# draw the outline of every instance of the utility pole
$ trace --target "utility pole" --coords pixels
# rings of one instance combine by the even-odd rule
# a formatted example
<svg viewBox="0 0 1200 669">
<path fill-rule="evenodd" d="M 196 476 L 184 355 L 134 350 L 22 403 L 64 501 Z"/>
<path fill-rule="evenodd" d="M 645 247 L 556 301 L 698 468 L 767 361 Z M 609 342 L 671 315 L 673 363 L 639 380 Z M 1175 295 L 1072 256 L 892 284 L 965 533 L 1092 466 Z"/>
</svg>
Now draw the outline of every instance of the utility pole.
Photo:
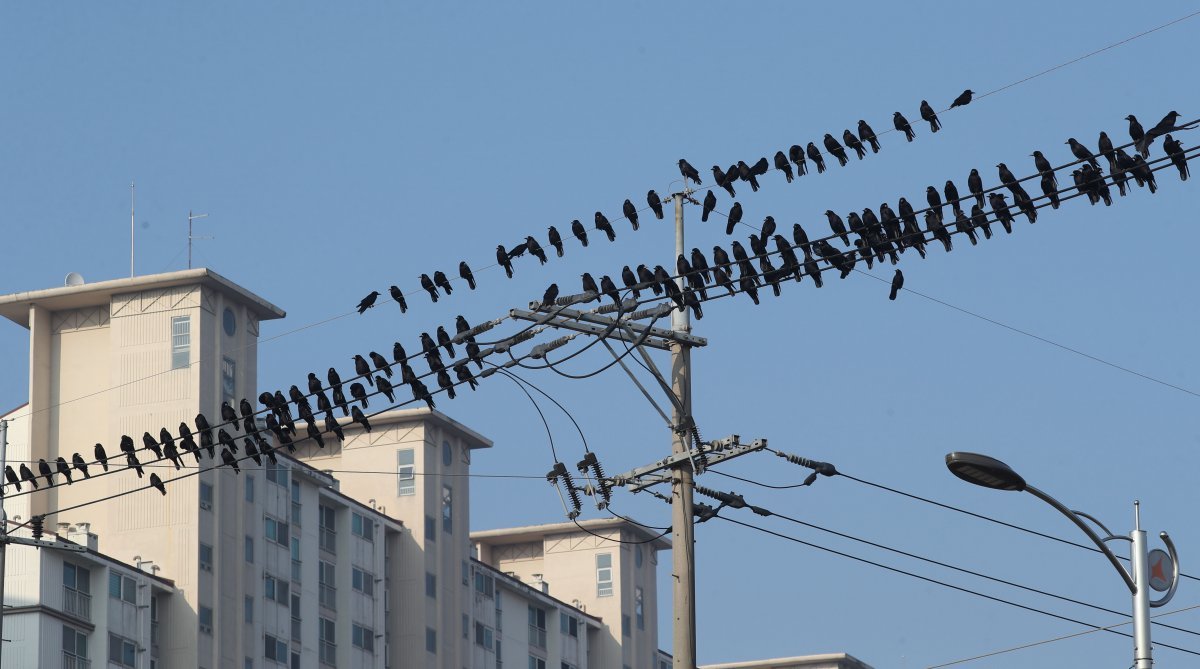
<svg viewBox="0 0 1200 669">
<path fill-rule="evenodd" d="M 678 462 L 672 470 L 672 524 L 673 596 L 674 621 L 672 650 L 674 669 L 696 669 L 696 625 L 694 555 L 693 474 L 690 460 Z M 690 346 L 677 342 L 671 349 L 671 389 L 679 403 L 673 403 L 672 416 L 673 430 L 672 455 L 690 452 L 691 398 L 691 379 Z M 677 257 L 685 253 L 683 202 L 687 189 L 685 179 L 683 192 L 673 194 L 674 205 L 675 247 Z M 690 335 L 690 315 L 686 308 L 672 313 L 672 330 Z M 679 276 L 675 280 L 682 293 L 685 279 Z"/>
<path fill-rule="evenodd" d="M 206 218 L 209 214 L 204 214 L 194 215 L 191 209 L 188 213 L 188 269 L 192 269 L 192 244 L 194 239 L 211 239 L 208 237 L 193 237 L 193 221 L 199 219 Z"/>
</svg>

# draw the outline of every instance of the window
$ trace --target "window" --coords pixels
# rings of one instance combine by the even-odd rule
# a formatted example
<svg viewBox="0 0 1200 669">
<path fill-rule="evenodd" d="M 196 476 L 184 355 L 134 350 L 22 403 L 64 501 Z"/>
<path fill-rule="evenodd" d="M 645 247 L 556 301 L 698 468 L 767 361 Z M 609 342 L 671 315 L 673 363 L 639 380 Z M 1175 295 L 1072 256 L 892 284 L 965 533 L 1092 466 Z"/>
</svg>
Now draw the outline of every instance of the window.
<svg viewBox="0 0 1200 669">
<path fill-rule="evenodd" d="M 115 572 L 110 572 L 109 581 L 109 591 L 110 597 L 124 601 L 132 604 L 136 604 L 136 582 L 132 578 L 123 576 Z"/>
<path fill-rule="evenodd" d="M 475 591 L 486 597 L 494 597 L 494 577 L 477 570 L 475 574 Z"/>
<path fill-rule="evenodd" d="M 301 597 L 294 593 L 291 597 L 291 637 L 293 641 L 299 642 L 301 638 L 302 619 L 300 614 L 301 612 Z"/>
<path fill-rule="evenodd" d="M 575 669 L 577 668 L 573 665 L 565 661 L 564 661 L 562 662 L 561 663 L 561 669 Z"/>
<path fill-rule="evenodd" d="M 200 632 L 211 635 L 213 630 L 213 611 L 211 607 L 200 605 L 198 608 L 198 619 Z"/>
<path fill-rule="evenodd" d="M 108 659 L 110 663 L 122 667 L 127 667 L 131 668 L 135 667 L 136 657 L 136 646 L 131 640 L 109 633 L 109 650 Z"/>
<path fill-rule="evenodd" d="M 173 316 L 171 320 L 171 338 L 172 342 L 171 355 L 171 369 L 184 369 L 190 367 L 190 316 Z"/>
<path fill-rule="evenodd" d="M 325 607 L 331 609 L 336 609 L 335 573 L 333 564 L 323 561 L 319 561 L 319 596 L 320 604 Z"/>
<path fill-rule="evenodd" d="M 437 637 L 436 632 L 433 628 L 427 627 L 426 630 L 426 648 L 427 652 L 436 654 L 437 650 Z"/>
<path fill-rule="evenodd" d="M 597 596 L 602 597 L 613 596 L 613 582 L 612 555 L 609 553 L 601 553 L 596 555 L 597 577 Z"/>
<path fill-rule="evenodd" d="M 353 534 L 360 537 L 369 542 L 373 542 L 374 528 L 374 521 L 357 513 L 351 513 L 352 525 L 351 530 Z"/>
<path fill-rule="evenodd" d="M 254 666 L 253 659 L 249 657 L 244 657 L 244 669 L 253 669 Z"/>
<path fill-rule="evenodd" d="M 475 644 L 483 647 L 489 651 L 493 649 L 494 637 L 494 630 L 490 627 L 486 626 L 479 622 L 475 622 Z"/>
<path fill-rule="evenodd" d="M 622 636 L 631 636 L 631 625 L 630 616 L 627 614 L 622 614 Z"/>
<path fill-rule="evenodd" d="M 470 586 L 471 582 L 468 564 L 466 560 L 461 560 L 462 586 Z"/>
<path fill-rule="evenodd" d="M 237 324 L 235 313 L 228 307 L 226 307 L 223 312 L 222 317 L 223 329 L 226 335 L 230 337 L 235 336 Z"/>
<path fill-rule="evenodd" d="M 86 620 L 90 620 L 91 597 L 90 592 L 90 570 L 67 562 L 63 562 L 63 577 L 64 595 L 63 608 L 65 612 L 74 615 Z"/>
<path fill-rule="evenodd" d="M 72 666 L 83 667 L 88 667 L 87 640 L 87 635 L 71 627 L 64 625 L 62 629 L 62 648 L 64 655 L 64 667 Z"/>
<path fill-rule="evenodd" d="M 277 520 L 269 516 L 265 516 L 265 535 L 268 540 L 286 547 L 289 545 L 289 529 L 287 523 L 282 521 Z"/>
<path fill-rule="evenodd" d="M 211 511 L 213 502 L 213 487 L 210 483 L 201 482 L 199 486 L 199 505 L 201 509 Z"/>
<path fill-rule="evenodd" d="M 269 574 L 264 575 L 264 594 L 267 600 L 271 600 L 283 605 L 287 606 L 289 602 L 289 596 L 290 584 L 286 581 Z"/>
<path fill-rule="evenodd" d="M 531 646 L 542 649 L 546 649 L 546 613 L 544 609 L 539 608 L 532 606 L 528 606 L 529 632 L 529 642 Z"/>
<path fill-rule="evenodd" d="M 643 589 L 638 585 L 635 589 L 635 600 L 634 607 L 637 627 L 640 631 L 645 629 L 644 622 L 644 612 Z"/>
<path fill-rule="evenodd" d="M 436 575 L 430 572 L 426 572 L 425 579 L 425 588 L 426 596 L 432 598 L 436 598 L 437 592 Z"/>
<path fill-rule="evenodd" d="M 253 623 L 254 615 L 254 598 L 248 595 L 244 597 L 244 619 L 246 624 L 249 625 Z"/>
<path fill-rule="evenodd" d="M 542 658 L 530 654 L 528 665 L 529 669 L 546 669 L 546 661 Z"/>
<path fill-rule="evenodd" d="M 318 619 L 318 627 L 320 646 L 319 656 L 322 663 L 332 666 L 336 663 L 335 625 L 333 620 L 327 619 L 322 617 Z"/>
<path fill-rule="evenodd" d="M 301 578 L 300 542 L 299 538 L 293 536 L 291 539 L 291 576 L 293 581 L 299 582 Z"/>
<path fill-rule="evenodd" d="M 452 465 L 452 449 L 451 445 L 448 441 L 444 441 L 442 445 L 442 461 L 444 466 L 448 467 Z"/>
<path fill-rule="evenodd" d="M 643 549 L 641 545 L 637 545 L 634 547 L 635 557 L 635 568 L 641 568 L 643 564 L 644 557 L 643 556 Z"/>
<path fill-rule="evenodd" d="M 578 619 L 560 611 L 560 625 L 562 634 L 563 634 L 573 637 L 578 637 Z"/>
<path fill-rule="evenodd" d="M 318 516 L 319 524 L 320 546 L 322 549 L 332 553 L 336 552 L 336 520 L 335 510 L 331 507 L 321 504 L 318 508 L 319 512 Z"/>
<path fill-rule="evenodd" d="M 244 536 L 244 556 L 247 563 L 254 563 L 254 539 L 249 535 Z"/>
<path fill-rule="evenodd" d="M 353 623 L 352 626 L 352 645 L 370 653 L 374 653 L 374 633 L 372 629 Z"/>
<path fill-rule="evenodd" d="M 291 498 L 291 507 L 290 522 L 298 526 L 300 525 L 301 508 L 300 503 L 301 498 L 300 491 L 300 487 L 298 481 L 294 479 L 290 482 Z"/>
<path fill-rule="evenodd" d="M 397 466 L 398 496 L 415 495 L 415 479 L 414 456 L 414 449 L 401 449 L 397 451 Z"/>
<path fill-rule="evenodd" d="M 213 546 L 203 543 L 199 543 L 199 570 L 211 572 L 213 569 Z"/>
<path fill-rule="evenodd" d="M 245 501 L 253 504 L 255 496 L 255 480 L 253 476 L 247 475 L 245 478 Z"/>
<path fill-rule="evenodd" d="M 374 597 L 374 576 L 370 573 L 353 566 L 352 571 L 352 588 L 357 591 L 370 597 Z"/>
<path fill-rule="evenodd" d="M 462 624 L 461 626 L 463 639 L 469 639 L 469 626 L 470 628 L 469 616 L 463 612 L 461 620 Z"/>
<path fill-rule="evenodd" d="M 425 537 L 427 541 L 436 541 L 437 534 L 436 533 L 436 521 L 432 516 L 426 515 L 425 518 Z"/>
<path fill-rule="evenodd" d="M 443 531 L 449 533 L 453 531 L 452 514 L 452 489 L 448 486 L 444 485 L 442 489 L 442 527 Z"/>
<path fill-rule="evenodd" d="M 277 464 L 268 460 L 265 464 L 266 479 L 270 482 L 286 487 L 288 486 L 288 471 L 286 467 Z"/>
<path fill-rule="evenodd" d="M 288 649 L 287 645 L 284 641 L 269 634 L 264 634 L 264 654 L 267 660 L 273 661 L 286 664 L 288 659 Z"/>
</svg>

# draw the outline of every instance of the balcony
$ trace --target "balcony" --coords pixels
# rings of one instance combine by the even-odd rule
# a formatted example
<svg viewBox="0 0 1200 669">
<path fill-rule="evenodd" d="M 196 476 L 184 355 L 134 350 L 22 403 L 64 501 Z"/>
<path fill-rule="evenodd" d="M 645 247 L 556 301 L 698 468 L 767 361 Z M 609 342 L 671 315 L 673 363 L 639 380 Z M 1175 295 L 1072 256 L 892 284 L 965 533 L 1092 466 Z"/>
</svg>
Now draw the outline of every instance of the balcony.
<svg viewBox="0 0 1200 669">
<path fill-rule="evenodd" d="M 322 584 L 319 587 L 319 602 L 321 606 L 331 610 L 336 610 L 336 590 L 333 586 Z"/>
<path fill-rule="evenodd" d="M 63 669 L 90 669 L 90 660 L 82 658 L 63 650 L 62 655 L 62 665 Z"/>
<path fill-rule="evenodd" d="M 322 526 L 319 530 L 319 542 L 320 548 L 332 554 L 336 554 L 336 531 Z"/>
<path fill-rule="evenodd" d="M 64 586 L 63 605 L 63 611 L 80 619 L 86 621 L 90 621 L 91 597 L 89 594 Z"/>
</svg>

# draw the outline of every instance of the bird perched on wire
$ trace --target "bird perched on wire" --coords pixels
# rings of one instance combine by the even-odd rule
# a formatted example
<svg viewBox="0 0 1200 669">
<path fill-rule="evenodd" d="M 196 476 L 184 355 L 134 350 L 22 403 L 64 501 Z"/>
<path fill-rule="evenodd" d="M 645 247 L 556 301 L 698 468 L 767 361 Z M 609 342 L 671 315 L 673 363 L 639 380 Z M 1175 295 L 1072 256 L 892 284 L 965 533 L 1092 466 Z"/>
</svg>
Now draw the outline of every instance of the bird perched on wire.
<svg viewBox="0 0 1200 669">
<path fill-rule="evenodd" d="M 951 237 L 942 220 L 932 209 L 925 212 L 925 220 L 927 231 L 933 234 L 935 239 L 942 242 L 946 252 L 952 252 L 952 242 Z"/>
<path fill-rule="evenodd" d="M 896 269 L 891 283 L 889 299 L 894 301 L 897 297 L 899 291 L 903 288 L 904 278 L 902 271 L 900 269 Z"/>
<path fill-rule="evenodd" d="M 68 484 L 74 483 L 71 474 L 71 469 L 64 457 L 60 456 L 56 460 L 56 468 L 59 474 L 65 478 Z"/>
<path fill-rule="evenodd" d="M 18 476 L 16 472 L 11 465 L 7 465 L 4 470 L 6 479 L 9 486 L 15 487 L 18 492 L 22 490 Z"/>
<path fill-rule="evenodd" d="M 1157 188 L 1155 178 L 1153 172 L 1140 154 L 1133 157 L 1133 166 L 1130 172 L 1140 186 L 1147 186 L 1152 194 L 1156 192 Z"/>
<path fill-rule="evenodd" d="M 445 273 L 439 270 L 434 272 L 434 284 L 445 292 L 446 296 L 452 294 L 453 289 Z"/>
<path fill-rule="evenodd" d="M 686 184 L 686 180 L 690 179 L 698 185 L 703 184 L 696 169 L 685 159 L 680 159 L 678 162 L 678 166 Z"/>
<path fill-rule="evenodd" d="M 353 358 L 355 365 L 356 376 L 365 376 L 369 384 L 371 382 L 371 369 L 365 358 L 358 354 L 355 354 Z"/>
<path fill-rule="evenodd" d="M 713 174 L 715 183 L 726 190 L 730 195 L 730 197 L 736 197 L 736 192 L 733 186 L 732 179 L 726 179 L 726 173 L 719 165 L 713 165 L 711 169 Z"/>
<path fill-rule="evenodd" d="M 422 273 L 419 278 L 419 282 L 423 289 L 427 291 L 430 296 L 432 301 L 436 303 L 439 298 L 439 294 L 433 281 L 428 274 Z"/>
<path fill-rule="evenodd" d="M 798 145 L 792 145 L 789 150 L 788 158 L 796 165 L 796 176 L 804 176 L 807 172 L 807 163 L 805 157 L 804 149 Z"/>
<path fill-rule="evenodd" d="M 632 229 L 636 232 L 639 228 L 638 211 L 629 199 L 626 199 L 622 206 L 623 214 L 627 220 L 631 223 Z"/>
<path fill-rule="evenodd" d="M 427 387 L 418 379 L 414 379 L 410 386 L 414 399 L 424 401 L 431 410 L 435 408 L 435 404 Z"/>
<path fill-rule="evenodd" d="M 1060 199 L 1057 190 L 1057 185 L 1048 173 L 1041 176 L 1040 184 L 1043 194 L 1050 199 L 1052 209 L 1058 209 L 1060 205 Z"/>
<path fill-rule="evenodd" d="M 600 288 L 604 295 L 613 300 L 614 304 L 620 304 L 620 295 L 612 278 L 607 275 L 602 275 L 600 282 Z"/>
<path fill-rule="evenodd" d="M 972 101 L 973 91 L 969 89 L 967 89 L 957 97 L 953 101 L 950 106 L 951 109 L 962 106 L 966 106 Z"/>
<path fill-rule="evenodd" d="M 759 185 L 757 181 L 757 174 L 753 168 L 743 161 L 738 161 L 737 166 L 740 179 L 751 184 L 752 191 L 757 192 L 759 189 Z"/>
<path fill-rule="evenodd" d="M 390 403 L 395 403 L 395 399 L 393 387 L 389 380 L 382 376 L 376 376 L 376 388 L 384 394 L 388 399 Z M 309 427 L 312 428 L 312 423 L 309 423 Z"/>
<path fill-rule="evenodd" d="M 230 467 L 236 474 L 240 474 L 240 468 L 237 459 L 228 449 L 223 449 L 221 452 L 221 458 L 224 465 Z"/>
<path fill-rule="evenodd" d="M 847 147 L 853 149 L 860 160 L 864 158 L 866 154 L 866 150 L 862 143 L 857 136 L 848 129 L 845 129 L 843 135 L 843 141 Z"/>
<path fill-rule="evenodd" d="M 1015 175 L 1007 167 L 1005 163 L 997 164 L 999 177 L 1003 185 L 1005 185 L 1015 197 L 1019 194 L 1025 195 L 1028 199 L 1028 194 L 1020 184 Z"/>
<path fill-rule="evenodd" d="M 352 406 L 351 416 L 353 421 L 358 423 L 363 426 L 364 430 L 369 433 L 371 432 L 371 426 L 365 414 L 356 406 Z"/>
<path fill-rule="evenodd" d="M 478 382 L 469 370 L 465 361 L 460 361 L 453 366 L 454 368 L 457 380 L 461 383 L 467 383 L 473 391 L 478 387 Z"/>
<path fill-rule="evenodd" d="M 460 278 L 466 281 L 470 290 L 476 290 L 476 285 L 473 273 L 466 261 L 460 261 L 458 268 Z"/>
<path fill-rule="evenodd" d="M 1181 180 L 1186 181 L 1190 175 L 1188 162 L 1183 149 L 1182 143 L 1175 139 L 1168 133 L 1164 140 L 1164 150 L 1171 159 L 1173 164 L 1177 167 Z"/>
<path fill-rule="evenodd" d="M 155 473 L 150 473 L 150 486 L 159 491 L 164 497 L 166 494 L 166 490 L 162 479 Z"/>
<path fill-rule="evenodd" d="M 552 283 L 546 290 L 543 295 L 541 302 L 541 305 L 546 306 L 553 306 L 559 295 L 559 288 L 556 283 Z"/>
<path fill-rule="evenodd" d="M 662 200 L 658 194 L 653 190 L 649 190 L 647 194 L 647 201 L 658 220 L 662 220 L 664 216 L 662 204 Z"/>
<path fill-rule="evenodd" d="M 368 309 L 374 306 L 376 299 L 380 293 L 377 291 L 373 291 L 359 301 L 356 308 L 359 314 L 363 314 Z"/>
<path fill-rule="evenodd" d="M 943 188 L 943 192 L 945 196 L 945 203 L 950 205 L 955 210 L 961 209 L 961 206 L 959 202 L 960 197 L 956 186 L 952 180 L 947 180 Z"/>
<path fill-rule="evenodd" d="M 730 210 L 727 218 L 726 231 L 726 235 L 731 235 L 734 229 L 741 221 L 743 214 L 742 206 L 737 202 L 735 202 Z"/>
<path fill-rule="evenodd" d="M 816 165 L 819 173 L 823 173 L 826 169 L 824 159 L 822 154 L 813 142 L 809 142 L 807 145 L 806 151 L 808 158 L 812 160 Z"/>
<path fill-rule="evenodd" d="M 703 201 L 701 221 L 706 223 L 710 214 L 715 208 L 717 203 L 716 197 L 710 189 L 706 194 Z"/>
<path fill-rule="evenodd" d="M 1077 159 L 1086 161 L 1095 169 L 1100 170 L 1099 166 L 1092 152 L 1074 138 L 1069 138 L 1065 143 L 1069 145 L 1072 153 Z"/>
<path fill-rule="evenodd" d="M 921 118 L 929 123 L 931 127 L 931 131 L 935 133 L 941 128 L 941 124 L 935 112 L 926 100 L 922 100 L 920 107 L 920 112 Z"/>
<path fill-rule="evenodd" d="M 101 464 L 103 469 L 107 472 L 109 470 L 108 461 L 108 457 L 104 448 L 101 443 L 96 443 L 94 447 L 94 459 Z"/>
<path fill-rule="evenodd" d="M 912 142 L 915 136 L 915 134 L 908 120 L 903 115 L 900 111 L 896 111 L 893 116 L 893 124 L 896 130 L 903 132 L 908 142 Z"/>
<path fill-rule="evenodd" d="M 825 213 L 827 217 L 831 231 L 841 239 L 845 245 L 850 246 L 850 240 L 844 223 L 840 216 L 831 209 L 827 209 Z"/>
<path fill-rule="evenodd" d="M 498 264 L 503 267 L 508 278 L 513 278 L 513 268 L 511 260 L 512 257 L 503 244 L 499 244 L 496 249 L 495 256 Z"/>
<path fill-rule="evenodd" d="M 547 261 L 547 255 L 535 238 L 531 236 L 527 236 L 525 242 L 526 249 L 528 252 L 539 260 L 539 264 L 544 265 Z"/>
<path fill-rule="evenodd" d="M 555 248 L 557 257 L 563 257 L 564 253 L 563 241 L 562 240 L 561 235 L 555 226 L 550 226 L 548 229 L 548 240 L 551 246 Z"/>
<path fill-rule="evenodd" d="M 584 247 L 588 247 L 588 237 L 586 229 L 578 219 L 576 219 L 571 222 L 571 229 L 573 234 L 581 243 Z"/>
<path fill-rule="evenodd" d="M 30 484 L 35 489 L 39 488 L 36 477 L 30 468 L 25 464 L 23 463 L 19 465 L 20 476 L 22 480 Z"/>
<path fill-rule="evenodd" d="M 144 447 L 153 453 L 157 459 L 162 459 L 162 452 L 161 448 L 155 439 L 149 432 L 144 432 L 142 439 Z M 236 416 L 235 414 L 231 421 L 234 426 L 237 427 Z M 223 406 L 229 406 L 226 402 Z"/>
<path fill-rule="evenodd" d="M 957 233 L 966 235 L 969 239 L 972 245 L 977 245 L 978 241 L 977 236 L 973 229 L 970 219 L 966 216 L 960 208 L 955 207 L 954 211 L 955 215 L 955 229 Z"/>
<path fill-rule="evenodd" d="M 811 245 L 807 234 L 800 224 L 795 223 L 792 230 L 793 236 L 793 240 L 797 246 L 801 247 L 801 248 L 805 254 L 811 253 Z"/>
<path fill-rule="evenodd" d="M 456 399 L 456 393 L 454 385 L 447 371 L 443 369 L 438 371 L 436 378 L 439 388 L 445 390 L 448 399 Z"/>
<path fill-rule="evenodd" d="M 1035 167 L 1041 175 L 1049 175 L 1053 183 L 1057 186 L 1057 181 L 1056 174 L 1052 166 L 1041 151 L 1034 151 L 1031 155 L 1034 159 Z"/>
<path fill-rule="evenodd" d="M 845 166 L 848 162 L 847 154 L 844 149 L 831 134 L 826 133 L 823 140 L 824 145 L 828 153 L 837 158 L 840 166 Z"/>
<path fill-rule="evenodd" d="M 932 186 L 928 186 L 926 192 L 928 205 L 938 218 L 940 220 L 944 220 L 943 204 L 938 190 Z"/>
<path fill-rule="evenodd" d="M 1015 220 L 1012 215 L 1009 208 L 1004 195 L 1000 193 L 993 192 L 988 194 L 989 203 L 998 222 L 1002 224 L 1007 234 L 1011 234 L 1012 230 L 1012 224 Z"/>
<path fill-rule="evenodd" d="M 390 295 L 392 298 L 398 305 L 402 313 L 406 313 L 408 306 L 403 292 L 396 286 L 392 285 L 389 289 Z"/>
<path fill-rule="evenodd" d="M 879 153 L 880 146 L 876 135 L 872 129 L 865 120 L 860 119 L 857 127 L 859 139 L 863 142 L 869 144 L 873 153 Z"/>
<path fill-rule="evenodd" d="M 592 294 L 592 298 L 589 301 L 599 298 L 600 292 L 599 288 L 595 280 L 591 274 L 586 272 L 581 275 L 581 283 L 583 294 Z"/>
<path fill-rule="evenodd" d="M 1139 152 L 1143 152 L 1143 141 L 1145 134 L 1144 130 L 1140 123 L 1134 115 L 1129 115 L 1124 118 L 1129 121 L 1128 132 L 1135 145 L 1135 147 Z M 1142 154 L 1144 158 L 1148 157 L 1148 144 L 1146 144 L 1144 153 Z"/>
<path fill-rule="evenodd" d="M 786 180 L 790 184 L 794 179 L 791 165 L 786 155 L 781 151 L 777 151 L 773 158 L 774 162 L 774 167 L 785 174 Z"/>
</svg>

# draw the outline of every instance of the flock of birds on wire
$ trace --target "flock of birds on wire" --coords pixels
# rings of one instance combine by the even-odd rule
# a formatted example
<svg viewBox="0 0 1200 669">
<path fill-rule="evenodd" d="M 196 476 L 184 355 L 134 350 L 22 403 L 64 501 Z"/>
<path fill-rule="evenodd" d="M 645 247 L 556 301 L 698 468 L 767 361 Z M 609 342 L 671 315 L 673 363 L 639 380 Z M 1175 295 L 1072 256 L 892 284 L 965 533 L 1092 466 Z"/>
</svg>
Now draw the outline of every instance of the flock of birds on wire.
<svg viewBox="0 0 1200 669">
<path fill-rule="evenodd" d="M 954 230 L 978 244 L 977 229 L 988 240 L 997 221 L 1010 234 L 1015 217 L 1000 189 L 1010 190 L 1017 212 L 1034 224 L 1038 207 L 1058 207 L 1060 202 L 1056 171 L 1041 152 L 1034 151 L 1035 176 L 1018 180 L 1004 163 L 997 165 L 1001 186 L 985 190 L 978 170 L 970 171 L 965 197 L 951 180 L 940 190 L 930 185 L 926 193 L 928 208 L 917 210 L 903 197 L 894 211 L 887 203 L 842 218 L 831 210 L 825 211 L 832 235 L 812 241 L 799 223 L 792 226 L 793 244 L 779 234 L 773 217 L 767 216 L 759 233 L 748 238 L 752 257 L 738 240 L 731 243 L 732 256 L 717 244 L 710 260 L 697 248 L 677 258 L 675 275 L 660 266 L 625 266 L 620 273 L 623 288 L 637 300 L 645 289 L 702 319 L 701 302 L 709 300 L 708 287 L 720 286 L 732 296 L 740 291 L 759 304 L 758 290 L 769 284 L 777 297 L 783 281 L 810 276 L 818 288 L 823 285 L 822 272 L 831 269 L 847 277 L 860 257 L 870 268 L 875 261 L 898 263 L 898 254 L 914 248 L 924 259 L 927 245 L 938 241 L 948 253 L 952 250 L 951 233 L 944 219 L 946 206 L 952 208 Z M 200 465 L 205 452 L 214 461 L 220 446 L 220 464 L 240 473 L 239 460 L 276 461 L 275 449 L 286 446 L 293 453 L 297 442 L 308 438 L 324 449 L 324 435 L 333 433 L 340 442 L 345 438 L 335 407 L 370 433 L 371 425 L 365 412 L 371 396 L 381 394 L 395 404 L 394 368 L 399 367 L 398 385 L 408 385 L 414 399 L 434 408 L 433 394 L 409 364 L 411 358 L 399 342 L 394 342 L 391 362 L 377 352 L 354 356 L 355 374 L 347 388 L 336 369 L 328 368 L 325 386 L 314 372 L 307 375 L 308 394 L 293 385 L 286 396 L 280 391 L 260 393 L 258 400 L 266 409 L 257 411 L 244 397 L 236 410 L 228 401 L 220 406 L 221 423 L 213 426 L 201 412 L 191 425 L 181 421 L 174 435 L 164 426 L 157 436 L 144 432 L 141 449 L 128 434 L 118 441 L 127 468 L 146 476 L 139 453 L 181 468 L 188 454 Z M 1067 141 L 1079 167 L 1072 171 L 1073 188 L 1092 203 L 1112 204 L 1109 179 L 1123 197 L 1130 181 L 1155 193 L 1154 171 L 1146 161 L 1154 139 L 1163 135 L 1165 151 L 1183 181 L 1190 175 L 1183 145 L 1167 133 L 1196 127 L 1196 123 L 1177 126 L 1179 114 L 1173 111 L 1147 132 L 1133 115 L 1126 117 L 1135 153 L 1132 157 L 1101 132 L 1098 147 L 1110 170 L 1106 178 L 1094 153 L 1073 138 Z M 494 321 L 473 328 L 462 315 L 456 318 L 454 336 L 440 325 L 434 335 L 420 334 L 421 353 L 440 390 L 453 400 L 456 386 L 464 383 L 475 389 L 483 372 L 483 358 L 499 348 L 482 351 L 474 336 L 494 326 Z M 47 486 L 93 476 L 88 465 L 110 470 L 110 456 L 99 442 L 90 463 L 80 454 L 37 462 L 37 475 L 26 463 L 5 467 L 6 489 L 39 488 L 39 476 Z M 582 295 L 560 299 L 558 284 L 551 284 L 541 299 L 543 307 L 597 299 L 603 294 L 622 306 L 621 288 L 606 274 L 598 282 L 588 273 L 582 274 Z M 717 184 L 735 197 L 733 180 L 746 181 L 757 192 L 757 177 L 767 173 L 765 157 L 752 167 L 741 161 L 724 172 L 714 166 Z M 804 154 L 823 172 L 824 160 L 811 143 L 804 152 L 794 145 L 785 161 L 776 153 L 776 168 L 792 181 L 791 164 L 801 176 L 806 173 Z M 497 260 L 511 278 L 513 259 L 528 252 L 545 264 L 546 254 L 535 238 L 529 237 L 510 251 L 498 246 Z M 864 144 L 877 152 L 879 140 L 864 121 L 854 142 L 848 129 L 843 139 L 862 159 Z M 432 278 L 422 274 L 422 284 L 436 303 L 439 288 L 450 294 L 450 283 L 441 271 Z M 1037 176 L 1046 202 L 1037 206 L 1020 183 Z M 727 215 L 727 235 L 741 222 L 741 205 L 736 201 Z M 921 115 L 935 133 L 941 123 L 926 101 L 921 104 Z M 845 150 L 827 133 L 826 149 L 845 165 Z M 678 161 L 682 176 L 701 185 L 699 173 L 685 160 Z M 560 258 L 564 252 L 561 235 L 551 226 L 548 239 Z M 657 218 L 663 219 L 662 200 L 651 190 L 647 199 Z M 911 142 L 914 132 L 898 111 L 894 124 Z M 615 240 L 610 222 L 597 211 L 596 228 Z M 584 247 L 588 244 L 587 231 L 575 220 L 571 231 Z M 638 212 L 626 199 L 624 215 L 637 230 Z M 715 209 L 715 197 L 710 189 L 703 205 L 703 220 Z M 466 356 L 447 365 L 440 356 L 443 349 L 453 360 L 457 344 Z M 376 291 L 359 302 L 359 314 L 375 305 Z M 165 496 L 163 479 L 151 472 L 149 484 Z M 459 273 L 474 290 L 474 277 L 464 261 Z M 894 299 L 904 280 L 898 269 L 889 294 Z M 967 90 L 950 107 L 969 104 L 972 92 Z M 405 311 L 404 295 L 393 285 L 391 295 Z M 297 437 L 297 417 L 305 422 L 305 437 Z M 841 252 L 829 242 L 839 238 L 849 249 Z M 526 332 L 511 339 L 510 344 L 533 335 Z M 270 432 L 279 445 L 272 446 L 263 433 Z M 918 225 L 917 213 L 924 213 L 925 230 Z M 768 258 L 778 254 L 781 266 L 776 268 Z M 474 375 L 468 364 L 475 363 L 481 372 Z M 240 438 L 246 456 L 238 458 Z M 678 288 L 675 278 L 684 279 L 684 289 Z M 962 208 L 970 201 L 969 216 Z"/>
</svg>

